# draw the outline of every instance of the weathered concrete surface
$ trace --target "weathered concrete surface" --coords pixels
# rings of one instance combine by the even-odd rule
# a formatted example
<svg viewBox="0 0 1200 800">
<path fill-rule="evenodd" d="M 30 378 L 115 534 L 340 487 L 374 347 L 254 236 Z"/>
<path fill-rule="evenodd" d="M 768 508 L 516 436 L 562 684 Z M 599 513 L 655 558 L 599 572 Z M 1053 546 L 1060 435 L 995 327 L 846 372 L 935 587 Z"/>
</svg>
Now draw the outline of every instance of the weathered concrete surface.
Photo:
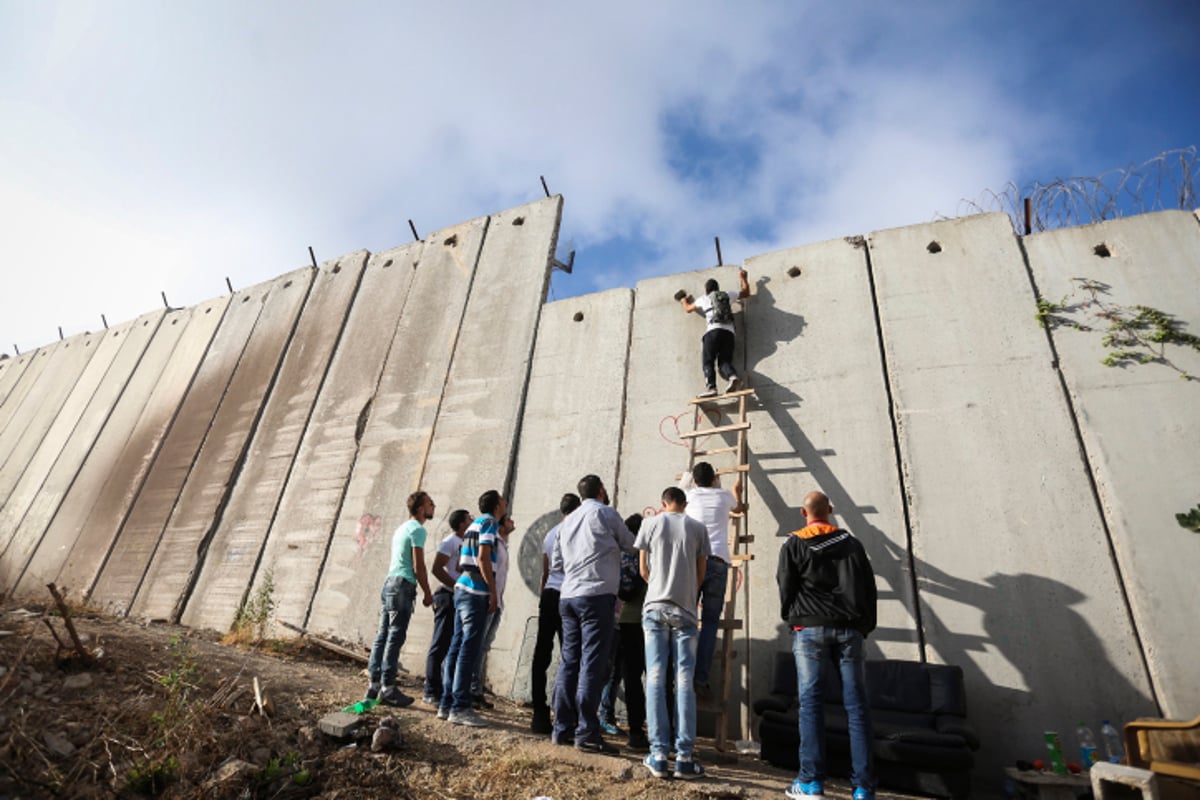
<svg viewBox="0 0 1200 800">
<path fill-rule="evenodd" d="M 21 584 L 31 590 L 41 585 L 41 578 L 57 581 L 65 596 L 77 601 L 86 598 L 95 583 L 125 519 L 140 492 L 176 414 L 231 300 L 224 296 L 189 309 L 171 312 L 160 326 L 123 395 L 44 538 Z M 61 546 L 68 552 L 59 555 Z"/>
<path fill-rule="evenodd" d="M 50 360 L 50 355 L 63 343 L 55 343 L 22 355 L 26 364 L 18 380 L 11 387 L 0 407 L 0 467 L 6 459 L 12 444 L 4 445 L 5 437 L 8 431 L 8 423 L 16 414 L 26 397 L 33 389 Z"/>
<path fill-rule="evenodd" d="M 9 497 L 57 416 L 87 364 L 95 352 L 101 337 L 85 333 L 70 338 L 39 352 L 39 361 L 43 358 L 40 353 L 46 352 L 45 365 L 13 413 L 0 437 L 0 508 L 4 507 Z"/>
<path fill-rule="evenodd" d="M 261 311 L 273 289 L 286 278 L 278 278 L 235 293 L 207 349 L 166 436 L 155 456 L 145 481 L 122 525 L 109 557 L 90 594 L 89 601 L 115 613 L 126 614 L 140 585 L 182 488 Z"/>
<path fill-rule="evenodd" d="M 1002 766 L 1032 751 L 1044 730 L 1068 730 L 1073 721 L 1098 717 L 1097 699 L 1103 697 L 1106 718 L 1125 719 L 1153 711 L 1147 678 L 1138 655 L 1107 542 L 1045 336 L 1028 311 L 1036 306 L 1017 243 L 1006 216 L 992 214 L 871 234 L 870 251 L 887 362 L 897 416 L 902 467 L 910 504 L 913 550 L 927 653 L 931 660 L 960 665 L 965 671 L 970 718 L 982 726 L 984 742 L 975 775 L 993 790 Z M 941 252 L 928 252 L 936 240 Z"/>
<path fill-rule="evenodd" d="M 312 600 L 307 628 L 359 641 L 373 635 L 380 587 L 387 570 L 392 532 L 408 518 L 404 499 L 417 487 L 466 303 L 489 222 L 486 216 L 427 236 L 416 269 L 361 435 L 333 526 L 326 530 L 327 553 Z M 434 495 L 443 514 L 451 501 Z M 434 536 L 434 524 L 426 525 Z"/>
<path fill-rule="evenodd" d="M 865 545 L 876 573 L 879 594 L 877 631 L 868 638 L 869 656 L 919 660 L 921 656 L 903 503 L 865 247 L 861 239 L 839 239 L 747 259 L 754 294 L 746 301 L 745 334 L 749 379 L 758 400 L 750 414 L 749 530 L 755 538 L 750 548 L 756 559 L 747 566 L 749 612 L 744 594 L 738 598 L 749 641 L 738 646 L 749 651 L 751 700 L 769 686 L 775 651 L 791 649 L 790 632 L 781 624 L 776 574 L 779 551 L 788 532 L 806 525 L 800 510 L 805 494 L 820 489 L 833 501 L 837 523 L 852 531 Z"/>
<path fill-rule="evenodd" d="M 541 310 L 545 299 L 562 210 L 562 197 L 557 195 L 491 216 L 460 330 L 419 485 L 443 504 L 444 514 L 458 505 L 477 512 L 477 497 L 491 487 L 511 495 L 511 470 Z M 415 615 L 404 651 L 412 662 L 420 661 L 427 649 L 432 635 L 432 614 Z M 365 640 L 375 632 L 379 586 L 386 572 L 385 554 L 364 599 L 374 613 L 359 614 Z M 435 547 L 425 547 L 427 562 L 432 563 Z M 438 539 L 447 529 L 440 524 L 433 536 Z M 384 538 L 384 547 L 390 546 L 390 537 Z M 507 633 L 499 639 L 511 641 Z"/>
<path fill-rule="evenodd" d="M 80 397 L 81 407 L 73 408 L 69 400 L 39 451 L 39 455 L 55 438 L 55 428 L 69 431 L 52 463 L 37 487 L 30 483 L 30 500 L 9 545 L 0 557 L 0 587 L 15 587 L 69 489 L 75 481 L 82 465 L 112 413 L 114 408 L 166 314 L 160 309 L 132 322 L 108 330 L 76 388 L 76 392 L 85 387 L 88 373 L 99 373 L 110 349 L 114 353 L 98 382 L 86 398 Z M 32 461 L 21 483 L 31 475 L 34 465 Z M 11 504 L 5 508 L 5 514 L 13 508 Z"/>
<path fill-rule="evenodd" d="M 1179 370 L 1200 377 L 1200 353 L 1186 346 L 1167 345 L 1164 352 L 1171 365 L 1156 363 L 1115 368 L 1100 363 L 1107 353 L 1101 341 L 1109 323 L 1094 316 L 1101 308 L 1094 306 L 1064 316 L 1092 327 L 1088 332 L 1064 326 L 1053 327 L 1052 334 L 1064 377 L 1075 408 L 1125 586 L 1163 713 L 1172 718 L 1189 717 L 1200 707 L 1200 642 L 1194 634 L 1195 585 L 1200 569 L 1200 537 L 1179 526 L 1174 517 L 1200 502 L 1200 381 L 1181 380 Z M 1081 276 L 1103 282 L 1112 288 L 1098 297 L 1103 303 L 1128 309 L 1140 304 L 1171 314 L 1193 335 L 1200 333 L 1200 228 L 1190 212 L 1169 211 L 1083 227 L 1055 231 L 1025 238 L 1029 262 L 1041 295 L 1053 303 L 1068 295 L 1068 304 L 1091 299 L 1072 279 Z M 1132 650 L 1134 640 L 1109 642 L 1112 649 Z M 1111 255 L 1101 258 L 1094 251 L 1104 244 Z M 1086 590 L 1088 584 L 1075 579 L 1074 586 Z"/>
<path fill-rule="evenodd" d="M 36 355 L 36 351 L 0 360 L 0 409 L 3 409 L 8 397 Z M 0 431 L 4 424 L 0 423 Z"/>
<path fill-rule="evenodd" d="M 366 266 L 359 289 L 345 324 L 345 328 L 307 426 L 268 535 L 251 592 L 257 591 L 271 575 L 276 605 L 276 620 L 304 627 L 358 447 L 360 424 L 365 424 L 408 294 L 425 244 L 418 242 L 371 256 Z M 278 627 L 276 635 L 289 635 L 285 628 Z M 436 291 L 436 281 L 431 281 L 430 292 Z"/>
<path fill-rule="evenodd" d="M 137 322 L 128 322 L 107 330 L 89 350 L 87 362 L 36 448 L 31 454 L 21 474 L 0 511 L 0 593 L 10 590 L 17 579 L 27 557 L 32 533 L 22 538 L 27 539 L 10 558 L 9 547 L 16 539 L 19 527 L 26 514 L 39 498 L 39 493 L 75 430 L 81 423 L 94 439 L 95 420 L 82 420 L 83 416 L 90 407 L 93 398 L 128 337 L 122 336 L 136 326 Z M 143 348 L 148 337 L 139 337 Z M 154 320 L 155 327 L 161 318 L 159 313 Z M 49 492 L 44 499 L 48 502 L 53 493 Z"/>
<path fill-rule="evenodd" d="M 333 353 L 341 335 L 348 308 L 354 298 L 369 254 L 364 250 L 325 263 L 317 273 L 288 348 L 273 389 L 253 433 L 253 439 L 202 565 L 195 586 L 180 621 L 187 626 L 226 630 L 232 625 L 252 580 L 265 539 Z"/>
<path fill-rule="evenodd" d="M 271 289 L 189 474 L 129 613 L 144 618 L 178 620 L 208 548 L 209 542 L 246 456 L 252 432 L 259 419 L 313 281 L 315 270 L 306 267 L 283 276 Z"/>
<path fill-rule="evenodd" d="M 558 505 L 563 493 L 575 491 L 577 479 L 590 472 L 613 477 L 617 470 L 619 438 L 624 406 L 624 379 L 633 301 L 632 291 L 617 289 L 551 303 L 543 307 L 528 384 L 512 493 L 512 516 L 517 525 L 510 542 L 510 565 L 504 600 L 504 614 L 488 665 L 488 677 L 493 688 L 509 690 L 515 698 L 527 699 L 530 692 L 530 661 L 536 634 L 542 562 L 541 547 L 546 534 L 559 520 Z"/>
</svg>

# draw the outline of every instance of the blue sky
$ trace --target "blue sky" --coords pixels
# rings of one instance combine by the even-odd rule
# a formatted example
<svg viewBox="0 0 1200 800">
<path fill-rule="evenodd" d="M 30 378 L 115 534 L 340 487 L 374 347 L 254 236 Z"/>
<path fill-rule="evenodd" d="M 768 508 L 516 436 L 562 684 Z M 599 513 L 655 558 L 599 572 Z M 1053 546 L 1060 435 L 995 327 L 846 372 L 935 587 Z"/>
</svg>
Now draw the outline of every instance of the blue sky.
<svg viewBox="0 0 1200 800">
<path fill-rule="evenodd" d="M 25 351 L 68 335 L 133 318 L 162 304 L 187 305 L 261 281 L 307 263 L 309 244 L 322 260 L 361 248 L 380 250 L 410 241 L 409 218 L 421 233 L 542 197 L 539 174 L 565 199 L 561 241 L 573 240 L 578 252 L 574 275 L 555 274 L 550 293 L 558 299 L 715 264 L 713 236 L 720 236 L 726 264 L 777 249 L 955 215 L 989 189 L 1101 172 L 1142 162 L 1165 150 L 1200 144 L 1200 5 L 1190 0 L 1023 2 L 755 2 L 455 3 L 158 2 L 66 3 L 0 0 L 0 260 L 0 349 Z"/>
</svg>

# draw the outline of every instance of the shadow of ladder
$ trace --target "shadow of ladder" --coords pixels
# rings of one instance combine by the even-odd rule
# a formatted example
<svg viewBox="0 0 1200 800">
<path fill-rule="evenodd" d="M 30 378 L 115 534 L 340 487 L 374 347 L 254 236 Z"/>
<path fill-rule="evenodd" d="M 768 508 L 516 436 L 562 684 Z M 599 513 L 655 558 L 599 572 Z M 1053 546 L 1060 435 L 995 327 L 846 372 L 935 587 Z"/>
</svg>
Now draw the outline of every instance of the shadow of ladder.
<svg viewBox="0 0 1200 800">
<path fill-rule="evenodd" d="M 694 398 L 688 402 L 693 406 L 692 430 L 680 434 L 689 444 L 688 475 L 699 457 L 721 456 L 725 466 L 719 466 L 712 460 L 718 476 L 736 474 L 740 477 L 749 473 L 747 435 L 751 426 L 747 418 L 748 399 L 755 394 L 752 387 L 709 398 Z M 729 531 L 729 547 L 731 555 L 730 578 L 727 582 L 725 604 L 719 624 L 719 646 L 714 654 L 715 667 L 720 669 L 719 691 L 713 693 L 710 699 L 698 703 L 697 710 L 712 713 L 715 717 L 715 745 L 718 750 L 728 750 L 729 719 L 733 711 L 729 702 L 734 662 L 738 654 L 734 647 L 736 631 L 749 629 L 737 615 L 739 589 L 743 594 L 743 606 L 749 610 L 749 581 L 743 580 L 742 571 L 754 556 L 746 551 L 754 538 L 747 534 L 747 511 L 731 515 Z M 743 662 L 744 698 L 737 708 L 737 738 L 743 738 L 749 722 L 750 670 Z M 701 449 L 700 441 L 711 436 L 720 436 L 724 442 L 729 434 L 733 434 L 734 444 Z M 710 413 L 719 421 L 723 413 L 733 420 L 725 425 L 709 424 Z M 742 497 L 746 496 L 749 482 L 744 480 Z"/>
</svg>

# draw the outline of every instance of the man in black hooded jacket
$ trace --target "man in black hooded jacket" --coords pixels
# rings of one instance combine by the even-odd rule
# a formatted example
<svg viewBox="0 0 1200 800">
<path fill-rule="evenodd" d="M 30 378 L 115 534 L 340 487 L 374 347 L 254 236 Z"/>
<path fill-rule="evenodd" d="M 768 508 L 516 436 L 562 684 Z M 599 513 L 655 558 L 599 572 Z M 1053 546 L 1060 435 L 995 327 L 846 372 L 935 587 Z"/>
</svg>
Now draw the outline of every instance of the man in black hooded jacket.
<svg viewBox="0 0 1200 800">
<path fill-rule="evenodd" d="M 851 746 L 853 800 L 873 800 L 872 730 L 865 688 L 864 639 L 876 627 L 876 589 L 873 570 L 862 544 L 854 536 L 830 523 L 832 504 L 822 492 L 809 492 L 801 509 L 808 525 L 789 534 L 781 550 L 777 573 L 782 617 L 793 631 L 793 647 L 799 690 L 799 774 L 785 794 L 793 799 L 822 797 L 825 774 L 824 719 L 821 689 L 825 670 L 834 665 L 840 671 Z"/>
</svg>

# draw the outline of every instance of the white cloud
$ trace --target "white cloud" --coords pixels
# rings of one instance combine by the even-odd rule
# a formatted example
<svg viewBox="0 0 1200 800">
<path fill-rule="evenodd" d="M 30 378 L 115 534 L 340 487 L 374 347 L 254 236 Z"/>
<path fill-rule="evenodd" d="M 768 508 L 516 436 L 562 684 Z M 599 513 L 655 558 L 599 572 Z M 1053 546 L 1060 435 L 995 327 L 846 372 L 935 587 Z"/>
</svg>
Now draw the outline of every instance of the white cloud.
<svg viewBox="0 0 1200 800">
<path fill-rule="evenodd" d="M 916 5 L 685 2 L 578 4 L 477 4 L 452 10 L 427 4 L 224 3 L 0 4 L 0 218 L 5 220 L 0 249 L 7 277 L 0 299 L 0 338 L 29 348 L 54 338 L 56 324 L 71 332 L 94 327 L 101 311 L 114 323 L 154 307 L 161 288 L 177 306 L 220 294 L 227 274 L 239 288 L 304 264 L 310 244 L 323 259 L 364 247 L 377 251 L 409 240 L 409 217 L 423 233 L 541 196 L 539 175 L 566 198 L 563 234 L 581 245 L 576 275 L 554 280 L 558 296 L 631 284 L 640 277 L 707 266 L 715 261 L 711 236 L 720 234 L 727 263 L 772 249 L 955 213 L 957 201 L 1007 181 L 1064 122 L 1016 93 L 1036 70 L 1018 34 L 990 39 L 1009 10 Z M 649 243 L 598 264 L 587 252 L 618 238 Z M 679 142 L 708 142 L 709 154 Z"/>
</svg>

